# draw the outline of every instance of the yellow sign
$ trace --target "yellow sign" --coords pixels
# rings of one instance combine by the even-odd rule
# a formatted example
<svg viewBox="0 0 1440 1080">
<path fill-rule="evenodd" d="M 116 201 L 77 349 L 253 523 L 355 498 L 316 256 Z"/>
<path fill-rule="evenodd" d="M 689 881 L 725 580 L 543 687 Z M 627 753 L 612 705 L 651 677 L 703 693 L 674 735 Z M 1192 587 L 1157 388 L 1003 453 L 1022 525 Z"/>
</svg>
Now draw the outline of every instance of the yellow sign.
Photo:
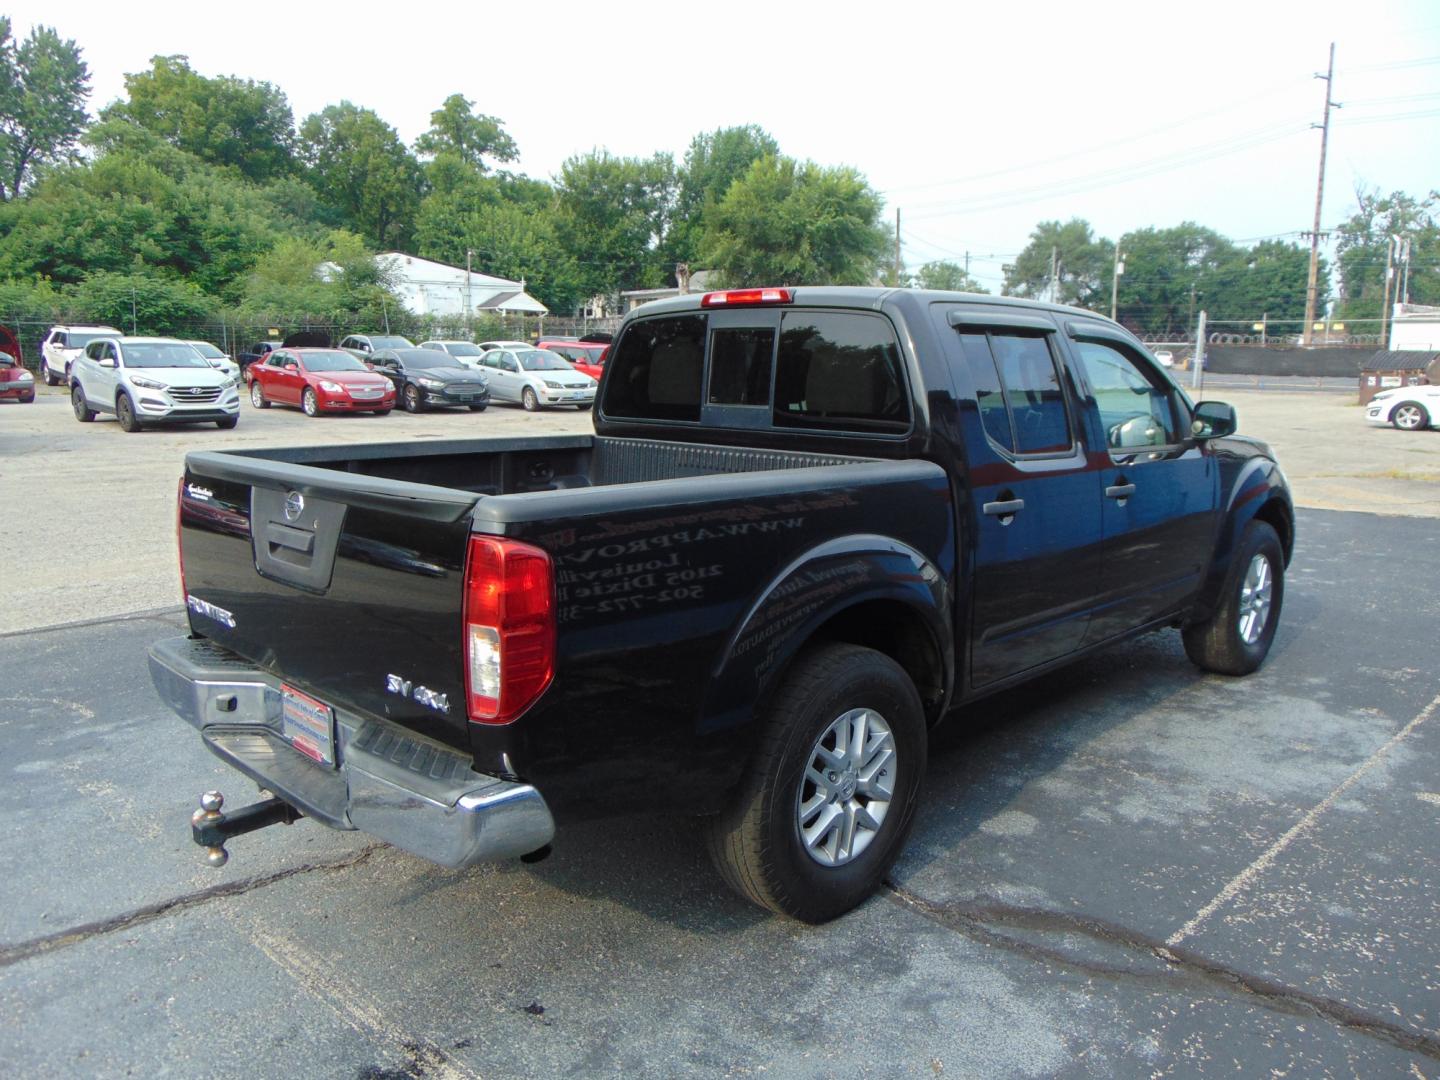
<svg viewBox="0 0 1440 1080">
<path fill-rule="evenodd" d="M 1325 324 L 1322 322 L 1314 322 L 1311 328 L 1315 331 L 1323 331 L 1325 328 Z"/>
<path fill-rule="evenodd" d="M 1332 324 L 1332 329 L 1336 331 L 1345 331 L 1345 324 L 1342 322 L 1337 322 Z"/>
<path fill-rule="evenodd" d="M 280 328 L 270 327 L 268 331 L 269 336 L 274 337 L 280 336 Z"/>
<path fill-rule="evenodd" d="M 1267 325 L 1263 323 L 1252 323 L 1252 329 L 1256 331 L 1263 331 Z"/>
</svg>

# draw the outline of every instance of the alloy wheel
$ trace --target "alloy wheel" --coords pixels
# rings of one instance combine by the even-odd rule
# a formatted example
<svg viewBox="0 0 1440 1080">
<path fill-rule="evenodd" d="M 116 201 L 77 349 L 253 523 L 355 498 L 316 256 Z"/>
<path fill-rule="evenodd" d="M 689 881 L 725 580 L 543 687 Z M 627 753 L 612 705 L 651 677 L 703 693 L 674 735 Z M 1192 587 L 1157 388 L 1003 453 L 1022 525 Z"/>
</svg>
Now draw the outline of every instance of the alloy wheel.
<svg viewBox="0 0 1440 1080">
<path fill-rule="evenodd" d="M 796 798 L 796 824 L 802 844 L 812 859 L 826 867 L 842 866 L 859 856 L 879 832 L 889 811 L 895 787 L 897 763 L 894 738 L 886 719 L 870 708 L 849 709 L 829 725 L 812 746 Z"/>
</svg>

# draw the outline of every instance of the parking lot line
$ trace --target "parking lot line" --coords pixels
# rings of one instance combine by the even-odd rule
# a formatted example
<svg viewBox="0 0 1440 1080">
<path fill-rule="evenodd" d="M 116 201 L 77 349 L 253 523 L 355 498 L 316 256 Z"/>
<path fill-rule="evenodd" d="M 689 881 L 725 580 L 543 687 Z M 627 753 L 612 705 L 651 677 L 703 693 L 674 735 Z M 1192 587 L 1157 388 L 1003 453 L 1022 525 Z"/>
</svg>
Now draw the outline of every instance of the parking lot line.
<svg viewBox="0 0 1440 1080">
<path fill-rule="evenodd" d="M 1440 706 L 1440 694 L 1436 695 L 1415 717 L 1379 748 L 1363 763 L 1255 860 L 1228 882 L 1222 890 L 1178 930 L 1165 940 L 1168 946 L 1175 946 L 1194 934 L 1217 910 L 1232 899 L 1269 868 L 1293 841 L 1306 832 L 1355 784 L 1396 746 L 1428 720 Z"/>
</svg>

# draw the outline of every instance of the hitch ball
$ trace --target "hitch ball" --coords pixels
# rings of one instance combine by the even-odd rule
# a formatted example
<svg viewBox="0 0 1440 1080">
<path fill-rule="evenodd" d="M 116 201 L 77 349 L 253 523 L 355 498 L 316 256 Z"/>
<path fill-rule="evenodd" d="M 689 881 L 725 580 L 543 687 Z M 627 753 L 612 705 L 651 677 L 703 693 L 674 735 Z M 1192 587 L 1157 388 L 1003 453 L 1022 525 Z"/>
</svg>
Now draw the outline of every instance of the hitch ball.
<svg viewBox="0 0 1440 1080">
<path fill-rule="evenodd" d="M 200 808 L 195 811 L 191 819 L 192 831 L 204 829 L 217 824 L 223 820 L 222 807 L 225 799 L 220 792 L 211 790 L 204 793 L 200 798 Z M 206 845 L 206 860 L 209 865 L 216 868 L 223 867 L 228 861 L 229 855 L 222 844 Z"/>
</svg>

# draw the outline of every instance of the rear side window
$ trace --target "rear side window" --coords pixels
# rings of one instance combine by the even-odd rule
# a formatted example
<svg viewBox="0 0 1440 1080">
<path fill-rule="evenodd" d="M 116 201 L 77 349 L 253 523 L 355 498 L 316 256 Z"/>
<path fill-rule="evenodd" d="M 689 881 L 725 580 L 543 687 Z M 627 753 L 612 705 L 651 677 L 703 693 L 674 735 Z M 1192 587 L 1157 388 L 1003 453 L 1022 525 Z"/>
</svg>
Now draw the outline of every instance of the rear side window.
<svg viewBox="0 0 1440 1080">
<path fill-rule="evenodd" d="M 785 312 L 782 317 L 779 347 L 776 359 L 773 422 L 776 426 L 848 430 L 905 431 L 910 425 L 910 410 L 904 387 L 898 343 L 889 322 L 882 317 L 852 312 Z"/>
<path fill-rule="evenodd" d="M 1072 448 L 1073 438 L 1058 369 L 1046 334 L 995 333 L 961 333 L 962 347 L 976 392 L 983 426 L 992 441 L 1013 454 L 1064 453 Z"/>
<path fill-rule="evenodd" d="M 696 422 L 700 421 L 706 322 L 705 315 L 697 314 L 644 320 L 634 323 L 627 329 L 609 363 L 611 367 L 604 406 L 606 414 L 613 417 Z"/>
</svg>

